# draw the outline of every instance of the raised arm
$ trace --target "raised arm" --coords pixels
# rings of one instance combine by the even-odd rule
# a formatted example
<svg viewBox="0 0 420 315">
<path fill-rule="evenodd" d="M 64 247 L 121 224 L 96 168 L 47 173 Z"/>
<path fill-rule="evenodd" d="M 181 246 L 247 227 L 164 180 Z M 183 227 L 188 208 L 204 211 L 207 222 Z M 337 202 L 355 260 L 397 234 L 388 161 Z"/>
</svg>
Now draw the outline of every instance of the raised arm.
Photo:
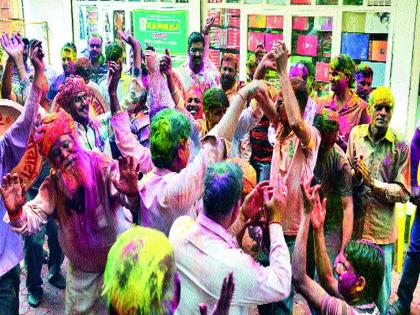
<svg viewBox="0 0 420 315">
<path fill-rule="evenodd" d="M 3 166 L 3 170 L 6 174 L 18 163 L 25 151 L 28 143 L 29 136 L 32 131 L 41 97 L 42 88 L 42 82 L 44 74 L 43 52 L 39 41 L 34 41 L 31 46 L 30 53 L 30 58 L 35 70 L 34 79 L 31 87 L 30 94 L 26 101 L 23 112 L 7 131 L 6 131 L 2 140 L 2 148 L 4 151 Z"/>
<path fill-rule="evenodd" d="M 172 66 L 172 62 L 170 54 L 168 49 L 166 47 L 165 52 L 160 61 L 160 69 L 161 73 L 165 75 L 167 82 L 168 88 L 175 105 L 179 107 L 182 102 L 181 95 L 180 91 L 179 91 L 175 81 L 175 74 L 173 71 Z"/>
<path fill-rule="evenodd" d="M 9 57 L 6 63 L 5 68 L 2 79 L 2 85 L 1 94 L 2 98 L 7 99 L 14 100 L 16 99 L 12 99 L 12 85 L 13 65 L 13 61 L 11 57 Z"/>
<path fill-rule="evenodd" d="M 315 212 L 320 212 L 324 210 L 326 205 L 326 200 L 324 199 L 321 206 L 318 192 L 319 186 L 310 187 L 310 185 L 312 178 L 303 181 L 302 188 L 302 193 L 305 205 L 297 237 L 296 236 L 295 246 L 292 259 L 292 275 L 293 283 L 297 289 L 310 303 L 313 306 L 318 310 L 321 310 L 322 301 L 326 293 L 324 289 L 306 274 L 306 259 L 307 253 L 306 249 L 309 231 L 309 227 L 311 219 L 311 209 Z M 328 263 L 328 255 L 326 258 Z"/>
<path fill-rule="evenodd" d="M 291 83 L 288 75 L 287 66 L 288 59 L 289 53 L 287 48 L 285 44 L 280 41 L 273 48 L 273 54 L 276 60 L 277 70 L 279 74 L 280 80 L 280 86 L 281 84 L 284 99 L 285 107 L 288 119 L 289 125 L 294 132 L 306 147 L 309 144 L 311 137 L 310 127 L 304 119 L 297 100 Z"/>
</svg>

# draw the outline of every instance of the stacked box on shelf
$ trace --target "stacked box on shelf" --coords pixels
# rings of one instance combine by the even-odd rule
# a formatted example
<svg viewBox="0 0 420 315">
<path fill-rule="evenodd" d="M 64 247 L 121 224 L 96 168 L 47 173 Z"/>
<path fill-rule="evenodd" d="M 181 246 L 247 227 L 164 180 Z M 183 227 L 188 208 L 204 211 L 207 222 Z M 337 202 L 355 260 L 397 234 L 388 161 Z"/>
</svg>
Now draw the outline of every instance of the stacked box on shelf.
<svg viewBox="0 0 420 315">
<path fill-rule="evenodd" d="M 231 28 L 227 30 L 227 48 L 232 49 L 239 50 L 240 48 L 240 29 L 238 28 Z"/>
<path fill-rule="evenodd" d="M 214 24 L 215 26 L 219 26 L 221 25 L 221 21 L 220 12 L 219 10 L 210 10 L 208 13 L 209 17 L 213 17 L 215 18 L 215 22 Z"/>
<path fill-rule="evenodd" d="M 267 16 L 266 19 L 266 28 L 269 29 L 276 29 L 278 30 L 283 29 L 283 23 L 284 19 L 283 16 Z"/>
<path fill-rule="evenodd" d="M 240 10 L 238 9 L 228 9 L 227 12 L 227 26 L 234 27 L 240 27 Z"/>
<path fill-rule="evenodd" d="M 220 63 L 220 52 L 217 50 L 210 49 L 209 54 L 209 60 L 215 65 L 217 69 L 219 69 Z"/>
</svg>

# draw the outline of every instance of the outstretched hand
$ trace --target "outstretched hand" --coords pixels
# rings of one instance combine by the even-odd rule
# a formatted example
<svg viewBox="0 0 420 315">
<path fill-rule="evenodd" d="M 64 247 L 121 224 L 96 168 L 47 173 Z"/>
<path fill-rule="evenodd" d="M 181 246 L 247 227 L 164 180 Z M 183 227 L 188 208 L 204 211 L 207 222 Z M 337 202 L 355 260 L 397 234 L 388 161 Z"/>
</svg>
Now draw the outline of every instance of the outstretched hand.
<svg viewBox="0 0 420 315">
<path fill-rule="evenodd" d="M 122 40 L 132 47 L 135 48 L 140 48 L 141 46 L 139 41 L 138 41 L 128 30 L 124 32 L 122 31 L 118 31 L 118 33 Z"/>
<path fill-rule="evenodd" d="M 42 42 L 38 40 L 34 40 L 31 45 L 29 51 L 30 59 L 35 71 L 35 73 L 39 73 L 41 74 L 44 72 L 45 66 L 43 59 L 44 55 L 44 53 L 42 49 Z"/>
<path fill-rule="evenodd" d="M 134 159 L 131 157 L 121 157 L 118 159 L 119 165 L 119 173 L 120 177 L 119 180 L 111 179 L 116 189 L 121 193 L 127 196 L 132 197 L 138 195 L 138 185 L 139 164 L 134 168 Z"/>
<path fill-rule="evenodd" d="M 7 33 L 3 33 L 1 37 L 0 38 L 0 42 L 2 46 L 7 53 L 13 60 L 16 64 L 19 58 L 21 58 L 23 62 L 23 55 L 25 47 L 25 46 L 20 36 L 15 33 L 11 36 Z"/>
<path fill-rule="evenodd" d="M 320 185 L 311 186 L 312 181 L 314 177 L 313 175 L 308 178 L 306 178 L 304 169 L 303 171 L 302 169 L 301 176 L 301 190 L 303 198 L 304 206 L 304 212 L 305 214 L 309 214 L 311 213 L 313 209 L 315 204 L 318 191 L 320 189 Z M 319 193 L 318 195 L 318 200 L 319 198 Z"/>
<path fill-rule="evenodd" d="M 230 306 L 234 291 L 233 273 L 232 272 L 224 278 L 219 299 L 217 304 L 210 315 L 228 315 L 229 308 Z M 207 310 L 208 306 L 205 304 L 199 304 L 200 315 L 207 315 Z"/>
<path fill-rule="evenodd" d="M 23 179 L 15 172 L 12 176 L 10 173 L 3 177 L 2 181 L 2 185 L 0 189 L 0 193 L 7 211 L 8 211 L 9 215 L 15 215 L 21 208 L 25 203 L 26 199 L 26 195 L 27 189 L 26 184 L 23 183 Z"/>
</svg>

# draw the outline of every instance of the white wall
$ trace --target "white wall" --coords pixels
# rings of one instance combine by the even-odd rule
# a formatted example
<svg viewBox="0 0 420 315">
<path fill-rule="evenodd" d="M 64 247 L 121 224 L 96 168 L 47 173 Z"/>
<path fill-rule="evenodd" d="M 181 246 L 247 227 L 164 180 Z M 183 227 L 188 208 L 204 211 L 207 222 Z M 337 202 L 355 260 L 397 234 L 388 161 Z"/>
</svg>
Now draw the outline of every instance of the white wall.
<svg viewBox="0 0 420 315">
<path fill-rule="evenodd" d="M 409 110 L 409 95 L 411 86 L 411 72 L 413 64 L 413 55 L 416 15 L 417 9 L 417 0 L 405 0 L 403 1 L 395 1 L 396 8 L 394 16 L 391 16 L 391 22 L 393 26 L 394 34 L 392 41 L 393 50 L 391 75 L 390 82 L 390 86 L 395 98 L 395 108 L 391 122 L 391 126 L 403 134 L 409 135 L 412 134 L 413 124 L 413 117 L 408 117 L 408 114 L 415 115 L 415 110 L 413 114 Z"/>
<path fill-rule="evenodd" d="M 25 28 L 26 35 L 29 39 L 33 38 L 42 39 L 44 48 L 47 48 L 46 31 L 41 24 L 31 25 L 31 23 L 43 22 L 47 22 L 48 27 L 49 49 L 50 62 L 59 74 L 62 70 L 61 65 L 60 54 L 61 48 L 65 42 L 72 42 L 72 36 L 71 5 L 71 0 L 22 0 L 23 4 L 24 16 L 26 25 Z"/>
</svg>

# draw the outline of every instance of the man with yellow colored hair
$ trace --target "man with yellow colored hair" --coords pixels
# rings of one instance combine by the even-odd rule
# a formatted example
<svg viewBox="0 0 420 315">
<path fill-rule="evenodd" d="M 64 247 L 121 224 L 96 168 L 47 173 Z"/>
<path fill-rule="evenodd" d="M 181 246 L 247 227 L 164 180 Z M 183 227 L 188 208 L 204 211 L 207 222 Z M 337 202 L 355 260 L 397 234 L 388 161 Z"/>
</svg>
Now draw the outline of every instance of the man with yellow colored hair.
<svg viewBox="0 0 420 315">
<path fill-rule="evenodd" d="M 384 252 L 385 268 L 384 279 L 378 299 L 376 303 L 381 314 L 386 314 L 386 310 L 391 291 L 392 253 L 397 234 L 395 210 L 395 202 L 407 202 L 410 194 L 410 170 L 409 147 L 402 136 L 388 126 L 390 122 L 394 108 L 394 98 L 391 91 L 385 87 L 379 87 L 370 94 L 368 109 L 372 119 L 369 124 L 355 126 L 350 134 L 347 150 L 348 159 L 354 171 L 353 183 L 354 187 L 354 223 L 353 236 L 371 241 L 379 245 Z"/>
</svg>

